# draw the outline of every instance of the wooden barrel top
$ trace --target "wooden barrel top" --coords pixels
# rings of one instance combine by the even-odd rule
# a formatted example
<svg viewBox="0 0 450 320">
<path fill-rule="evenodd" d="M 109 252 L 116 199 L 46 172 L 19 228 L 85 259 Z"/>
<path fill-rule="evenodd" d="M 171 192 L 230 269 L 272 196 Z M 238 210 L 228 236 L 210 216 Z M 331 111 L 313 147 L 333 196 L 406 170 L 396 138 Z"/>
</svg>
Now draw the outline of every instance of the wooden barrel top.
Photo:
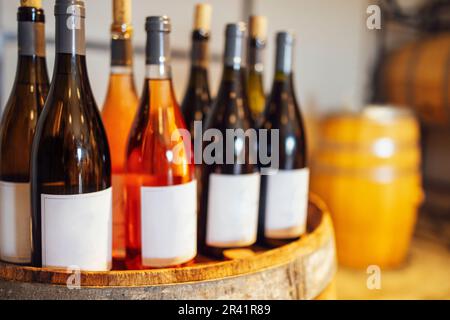
<svg viewBox="0 0 450 320">
<path fill-rule="evenodd" d="M 189 267 L 131 271 L 89 272 L 80 272 L 81 289 L 68 289 L 67 284 L 71 273 L 64 271 L 18 266 L 0 262 L 0 299 L 311 299 L 317 297 L 330 285 L 336 270 L 335 244 L 332 222 L 325 206 L 315 195 L 311 195 L 308 211 L 308 233 L 300 239 L 285 246 L 269 250 L 256 247 L 246 251 L 238 250 L 229 254 L 235 258 L 225 261 L 212 261 L 202 258 Z"/>
</svg>

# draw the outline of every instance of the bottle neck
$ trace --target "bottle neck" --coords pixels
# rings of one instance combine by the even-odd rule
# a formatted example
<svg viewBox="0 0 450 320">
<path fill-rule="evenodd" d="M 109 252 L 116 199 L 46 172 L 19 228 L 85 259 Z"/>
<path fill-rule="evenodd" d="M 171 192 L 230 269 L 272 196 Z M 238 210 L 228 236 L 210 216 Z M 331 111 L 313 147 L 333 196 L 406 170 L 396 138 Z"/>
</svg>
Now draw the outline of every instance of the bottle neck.
<svg viewBox="0 0 450 320">
<path fill-rule="evenodd" d="M 288 46 L 278 46 L 277 48 L 276 63 L 275 70 L 274 85 L 282 86 L 284 92 L 288 92 L 293 93 L 293 74 L 292 51 L 293 53 L 292 47 Z"/>
<path fill-rule="evenodd" d="M 194 30 L 192 34 L 192 42 L 191 63 L 192 67 L 207 69 L 208 68 L 209 52 L 209 34 L 202 30 Z"/>
<path fill-rule="evenodd" d="M 111 27 L 111 62 L 109 82 L 107 96 L 107 100 L 104 105 L 107 106 L 109 101 L 114 105 L 118 105 L 121 103 L 113 100 L 120 96 L 127 98 L 129 103 L 133 99 L 137 99 L 136 91 L 133 72 L 133 56 L 132 39 L 133 29 L 130 24 L 120 24 L 115 21 L 122 21 L 117 17 Z M 126 103 L 124 99 L 121 104 Z"/>
<path fill-rule="evenodd" d="M 87 74 L 86 57 L 83 55 L 73 55 L 61 53 L 56 56 L 55 61 L 54 74 L 69 76 L 75 82 L 84 81 L 84 80 L 88 81 Z"/>
<path fill-rule="evenodd" d="M 281 71 L 276 71 L 274 79 L 274 81 L 279 83 L 283 83 L 286 88 L 290 90 L 292 90 L 293 80 L 293 72 L 285 73 L 287 72 Z"/>
<path fill-rule="evenodd" d="M 243 39 L 238 37 L 233 37 L 226 39 L 225 47 L 224 64 L 225 68 L 231 68 L 236 70 L 240 70 L 244 67 L 245 63 L 244 58 L 243 60 L 244 54 L 244 50 Z"/>
<path fill-rule="evenodd" d="M 66 8 L 63 6 L 55 6 L 56 26 L 56 55 L 65 54 L 69 54 L 73 56 L 77 55 L 81 56 L 85 56 L 86 52 L 85 39 L 85 27 L 84 8 L 74 5 Z"/>
<path fill-rule="evenodd" d="M 256 38 L 250 38 L 249 40 L 248 51 L 248 55 L 247 59 L 248 67 L 249 71 L 255 73 L 262 74 L 264 70 L 263 57 L 265 47 L 265 43 L 263 40 Z"/>
<path fill-rule="evenodd" d="M 45 57 L 45 16 L 43 10 L 32 7 L 19 7 L 17 15 L 18 25 L 18 51 L 19 57 L 24 56 L 28 56 Z"/>
<path fill-rule="evenodd" d="M 132 27 L 128 25 L 115 25 L 113 24 L 111 28 L 111 74 L 132 74 L 133 60 L 132 35 Z"/>
<path fill-rule="evenodd" d="M 147 64 L 146 67 L 146 78 L 152 80 L 162 80 L 164 79 L 171 80 L 172 76 L 171 71 L 171 67 L 170 63 L 161 63 L 157 64 Z"/>
<path fill-rule="evenodd" d="M 222 83 L 224 82 L 233 83 L 236 87 L 240 87 L 245 88 L 245 68 L 239 65 L 240 66 L 226 66 L 225 64 L 222 79 Z"/>
<path fill-rule="evenodd" d="M 45 58 L 45 25 L 41 22 L 19 21 L 18 24 L 18 52 L 19 56 L 34 56 L 41 57 Z"/>
<path fill-rule="evenodd" d="M 293 73 L 286 73 L 278 70 L 275 74 L 274 81 L 272 87 L 272 91 L 271 96 L 275 95 L 276 96 L 281 95 L 280 99 L 281 98 L 286 98 L 290 99 L 291 97 L 296 102 L 296 96 L 294 86 L 294 78 Z M 284 105 L 282 104 L 277 107 L 281 107 Z"/>
<path fill-rule="evenodd" d="M 46 67 L 45 50 L 45 16 L 43 10 L 32 7 L 19 7 L 17 15 L 18 25 L 18 59 L 16 75 L 16 82 L 24 84 L 48 84 L 48 79 Z"/>
<path fill-rule="evenodd" d="M 23 84 L 41 84 L 48 85 L 49 79 L 48 80 L 46 61 L 45 57 L 21 55 L 19 55 L 17 66 L 16 75 L 16 82 Z"/>
<path fill-rule="evenodd" d="M 275 73 L 277 74 L 281 73 L 287 75 L 288 75 L 292 74 L 293 66 L 293 49 L 292 45 L 284 44 L 282 45 L 278 45 L 277 48 L 276 54 Z"/>
<path fill-rule="evenodd" d="M 171 79 L 172 75 L 171 74 L 170 51 L 169 33 L 165 32 L 154 32 L 150 31 L 147 35 L 146 56 L 146 79 Z"/>
</svg>

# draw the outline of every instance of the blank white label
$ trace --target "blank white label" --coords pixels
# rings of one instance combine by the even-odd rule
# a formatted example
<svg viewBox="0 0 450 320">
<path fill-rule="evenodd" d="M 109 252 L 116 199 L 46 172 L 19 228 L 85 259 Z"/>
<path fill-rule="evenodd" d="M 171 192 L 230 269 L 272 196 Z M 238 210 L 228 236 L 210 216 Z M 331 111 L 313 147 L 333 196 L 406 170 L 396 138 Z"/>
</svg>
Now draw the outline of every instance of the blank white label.
<svg viewBox="0 0 450 320">
<path fill-rule="evenodd" d="M 98 192 L 75 195 L 53 195 L 41 194 L 42 247 L 42 263 L 44 267 L 65 268 L 77 267 L 82 270 L 89 271 L 107 271 L 111 269 L 112 261 L 111 255 L 112 247 L 112 188 Z"/>
<path fill-rule="evenodd" d="M 30 183 L 13 183 L 0 181 L 0 259 L 4 261 L 15 263 L 24 264 L 31 262 L 31 219 L 30 196 Z"/>
<path fill-rule="evenodd" d="M 308 202 L 309 176 L 309 170 L 305 167 L 304 169 L 288 170 L 279 170 L 275 173 L 267 176 L 266 202 L 265 219 L 265 237 L 273 239 L 286 239 L 298 237 L 304 233 L 306 229 L 307 208 Z"/>
<path fill-rule="evenodd" d="M 207 213 L 207 222 L 206 241 L 207 245 L 220 248 L 237 247 L 244 247 L 256 243 L 258 216 L 258 212 L 260 181 L 259 173 L 238 175 L 212 174 L 209 178 L 209 193 Z"/>
<path fill-rule="evenodd" d="M 159 187 L 141 187 L 141 221 L 142 255 L 142 265 L 150 267 L 163 267 L 177 265 L 190 261 L 197 255 L 197 215 L 196 192 L 196 180 L 188 183 L 179 185 Z"/>
</svg>

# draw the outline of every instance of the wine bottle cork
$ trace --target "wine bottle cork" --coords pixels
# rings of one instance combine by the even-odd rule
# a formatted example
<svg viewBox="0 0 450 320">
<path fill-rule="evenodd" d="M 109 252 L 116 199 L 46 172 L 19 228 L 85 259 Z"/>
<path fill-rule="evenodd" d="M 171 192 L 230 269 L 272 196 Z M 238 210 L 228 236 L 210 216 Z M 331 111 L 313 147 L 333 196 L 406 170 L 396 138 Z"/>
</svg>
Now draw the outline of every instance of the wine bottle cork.
<svg viewBox="0 0 450 320">
<path fill-rule="evenodd" d="M 132 8 L 131 0 L 113 0 L 113 24 L 120 25 L 127 24 L 131 24 L 131 15 L 132 11 L 131 6 Z"/>
<path fill-rule="evenodd" d="M 198 4 L 195 6 L 194 23 L 194 30 L 203 30 L 207 32 L 210 32 L 211 18 L 212 9 L 211 5 L 204 3 L 200 3 L 202 4 Z"/>
<path fill-rule="evenodd" d="M 251 38 L 255 38 L 265 40 L 267 36 L 267 20 L 265 16 L 250 16 L 249 27 L 249 34 Z"/>
<path fill-rule="evenodd" d="M 42 8 L 42 1 L 40 0 L 21 0 L 20 3 L 22 7 L 29 7 Z"/>
</svg>

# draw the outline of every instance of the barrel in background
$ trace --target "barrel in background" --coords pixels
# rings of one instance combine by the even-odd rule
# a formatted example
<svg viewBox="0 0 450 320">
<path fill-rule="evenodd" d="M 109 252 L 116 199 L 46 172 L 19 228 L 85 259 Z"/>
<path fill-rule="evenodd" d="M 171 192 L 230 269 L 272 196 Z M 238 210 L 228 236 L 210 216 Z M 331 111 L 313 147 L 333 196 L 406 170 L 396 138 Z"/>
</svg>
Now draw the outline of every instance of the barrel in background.
<svg viewBox="0 0 450 320">
<path fill-rule="evenodd" d="M 440 229 L 443 224 L 448 225 L 450 214 L 450 173 L 448 165 L 450 142 L 450 32 L 441 32 L 412 42 L 393 51 L 386 56 L 381 66 L 381 75 L 379 85 L 382 90 L 380 99 L 386 102 L 406 107 L 415 110 L 421 123 L 423 177 L 426 196 L 426 201 L 422 210 L 429 221 Z M 444 237 L 439 231 L 439 237 L 448 240 L 448 232 L 443 231 Z"/>
<path fill-rule="evenodd" d="M 415 110 L 422 121 L 427 125 L 450 126 L 450 33 L 443 33 L 431 37 L 422 39 L 406 45 L 396 50 L 387 56 L 386 60 L 382 67 L 380 88 L 382 88 L 383 99 L 388 103 L 401 106 L 409 107 Z"/>
<path fill-rule="evenodd" d="M 385 107 L 371 106 L 358 113 L 344 113 L 327 117 L 319 124 L 320 136 L 319 143 L 312 160 L 312 170 L 311 189 L 324 199 L 330 209 L 335 227 L 338 259 L 342 265 L 361 268 L 365 268 L 369 265 L 377 265 L 381 267 L 395 267 L 402 263 L 406 257 L 416 220 L 417 211 L 422 199 L 421 178 L 419 169 L 420 163 L 419 132 L 418 123 L 408 110 Z"/>
</svg>

